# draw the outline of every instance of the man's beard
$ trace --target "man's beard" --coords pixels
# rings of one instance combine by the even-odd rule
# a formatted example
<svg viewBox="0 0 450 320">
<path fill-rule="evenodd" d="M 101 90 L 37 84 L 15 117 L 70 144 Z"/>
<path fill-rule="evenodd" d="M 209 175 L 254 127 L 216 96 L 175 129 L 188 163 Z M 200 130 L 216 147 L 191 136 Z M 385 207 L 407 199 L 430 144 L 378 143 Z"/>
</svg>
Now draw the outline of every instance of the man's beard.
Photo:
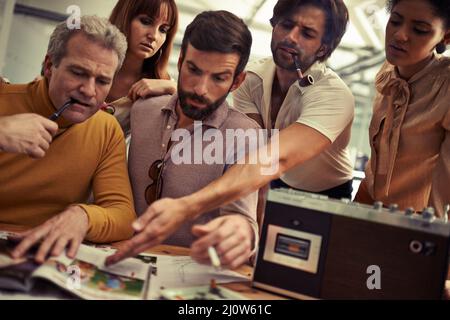
<svg viewBox="0 0 450 320">
<path fill-rule="evenodd" d="M 178 84 L 178 97 L 181 108 L 184 115 L 194 120 L 198 121 L 203 120 L 207 118 L 215 112 L 225 101 L 228 95 L 230 90 L 228 90 L 226 94 L 215 101 L 211 101 L 208 99 L 197 95 L 197 94 L 189 92 L 183 90 L 181 86 L 181 80 L 179 77 Z M 186 99 L 192 100 L 198 103 L 206 105 L 207 106 L 203 108 L 199 108 L 189 104 Z"/>
</svg>

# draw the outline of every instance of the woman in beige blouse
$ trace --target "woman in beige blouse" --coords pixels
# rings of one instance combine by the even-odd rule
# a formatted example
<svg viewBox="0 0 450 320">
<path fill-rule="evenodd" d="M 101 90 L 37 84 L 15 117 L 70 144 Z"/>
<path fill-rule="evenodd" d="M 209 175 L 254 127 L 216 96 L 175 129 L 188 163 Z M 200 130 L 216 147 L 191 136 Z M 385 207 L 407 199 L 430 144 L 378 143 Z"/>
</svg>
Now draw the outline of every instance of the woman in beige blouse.
<svg viewBox="0 0 450 320">
<path fill-rule="evenodd" d="M 450 0 L 389 0 L 388 5 L 391 14 L 386 30 L 386 61 L 376 78 L 377 95 L 374 104 L 373 116 L 369 130 L 370 141 L 372 153 L 371 159 L 366 168 L 366 177 L 362 183 L 355 200 L 359 202 L 368 203 L 381 200 L 385 205 L 398 204 L 400 209 L 411 207 L 418 212 L 429 206 L 434 207 L 437 215 L 443 217 L 445 210 L 444 208 L 450 201 L 450 59 L 439 55 L 443 53 L 450 41 Z"/>
</svg>

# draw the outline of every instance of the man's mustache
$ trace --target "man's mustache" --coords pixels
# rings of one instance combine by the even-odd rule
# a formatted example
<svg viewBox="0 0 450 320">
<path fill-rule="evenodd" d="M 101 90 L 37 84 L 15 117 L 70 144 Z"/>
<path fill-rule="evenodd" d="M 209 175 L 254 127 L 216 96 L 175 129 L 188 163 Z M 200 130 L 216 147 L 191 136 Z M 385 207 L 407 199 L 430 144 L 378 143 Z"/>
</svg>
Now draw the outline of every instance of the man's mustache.
<svg viewBox="0 0 450 320">
<path fill-rule="evenodd" d="M 212 104 L 212 102 L 205 98 L 193 93 L 185 93 L 185 97 L 186 99 L 189 98 L 189 99 L 201 104 L 205 104 L 208 105 Z"/>
<path fill-rule="evenodd" d="M 282 47 L 284 48 L 291 49 L 300 57 L 303 53 L 303 50 L 294 44 L 289 42 L 281 41 L 283 42 L 278 43 L 277 48 L 278 49 Z"/>
</svg>

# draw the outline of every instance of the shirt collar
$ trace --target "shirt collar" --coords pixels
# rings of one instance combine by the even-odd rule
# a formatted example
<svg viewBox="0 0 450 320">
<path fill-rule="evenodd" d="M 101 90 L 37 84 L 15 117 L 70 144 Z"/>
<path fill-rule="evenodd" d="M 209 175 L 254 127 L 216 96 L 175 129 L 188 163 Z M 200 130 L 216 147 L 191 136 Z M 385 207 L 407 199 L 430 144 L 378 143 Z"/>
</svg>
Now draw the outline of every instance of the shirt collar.
<svg viewBox="0 0 450 320">
<path fill-rule="evenodd" d="M 409 83 L 411 84 L 416 81 L 428 74 L 429 72 L 437 62 L 437 58 L 433 53 L 433 57 L 432 58 L 423 69 L 418 72 L 409 79 L 408 82 Z"/>
<path fill-rule="evenodd" d="M 218 129 L 223 125 L 228 116 L 229 106 L 226 101 L 220 105 L 214 112 L 214 113 L 202 121 L 202 124 L 206 126 Z M 172 115 L 178 118 L 176 112 L 176 108 L 178 101 L 178 94 L 174 94 L 167 104 L 163 107 L 161 109 L 162 112 L 167 112 Z"/>
<path fill-rule="evenodd" d="M 406 82 L 406 83 L 411 84 L 415 82 L 423 77 L 428 74 L 430 70 L 431 70 L 438 60 L 436 56 L 434 54 L 433 57 L 427 64 L 427 65 L 415 74 L 409 79 L 407 81 L 401 78 L 397 68 L 396 66 L 392 65 L 386 61 L 386 62 L 388 66 L 385 70 L 384 73 L 388 74 L 391 78 L 396 78 Z"/>
</svg>

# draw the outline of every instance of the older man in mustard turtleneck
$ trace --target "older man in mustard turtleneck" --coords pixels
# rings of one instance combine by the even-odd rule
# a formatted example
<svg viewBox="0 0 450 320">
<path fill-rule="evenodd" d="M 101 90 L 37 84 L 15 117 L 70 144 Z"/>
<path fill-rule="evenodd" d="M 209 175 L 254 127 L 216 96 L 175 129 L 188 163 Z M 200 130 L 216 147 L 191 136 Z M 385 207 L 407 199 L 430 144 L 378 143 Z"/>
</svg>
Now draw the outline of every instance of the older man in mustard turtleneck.
<svg viewBox="0 0 450 320">
<path fill-rule="evenodd" d="M 58 25 L 51 37 L 45 62 L 45 75 L 43 79 L 24 85 L 0 85 L 0 119 L 6 120 L 29 116 L 28 123 L 47 119 L 68 101 L 76 101 L 55 120 L 58 128 L 42 125 L 41 150 L 46 153 L 33 158 L 21 153 L 0 152 L 0 226 L 20 226 L 27 230 L 21 242 L 12 253 L 13 257 L 20 257 L 35 244 L 40 244 L 35 260 L 42 263 L 48 255 L 59 255 L 67 248 L 67 255 L 73 258 L 84 239 L 94 242 L 108 242 L 126 239 L 132 236 L 131 224 L 135 216 L 126 164 L 125 144 L 123 134 L 116 120 L 110 115 L 98 111 L 108 93 L 115 74 L 122 64 L 127 48 L 125 37 L 105 19 L 86 16 L 81 18 L 81 29 L 72 30 L 64 23 Z M 91 189 L 95 199 L 93 204 L 86 204 Z"/>
</svg>

